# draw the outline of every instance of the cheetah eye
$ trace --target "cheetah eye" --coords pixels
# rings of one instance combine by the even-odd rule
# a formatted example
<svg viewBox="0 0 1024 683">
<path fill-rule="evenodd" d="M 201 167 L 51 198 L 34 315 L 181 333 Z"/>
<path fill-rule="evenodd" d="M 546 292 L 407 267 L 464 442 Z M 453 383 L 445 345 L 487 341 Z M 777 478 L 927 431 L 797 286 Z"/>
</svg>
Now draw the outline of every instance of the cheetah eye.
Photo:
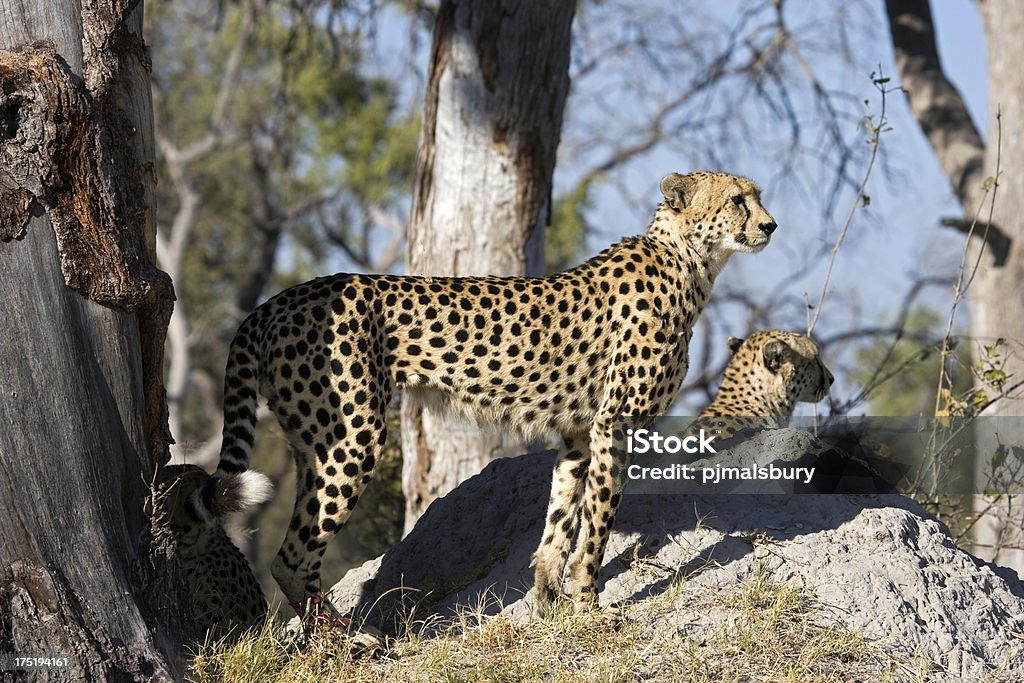
<svg viewBox="0 0 1024 683">
<path fill-rule="evenodd" d="M 731 200 L 734 204 L 741 207 L 745 205 L 745 196 L 741 194 L 732 196 Z"/>
</svg>

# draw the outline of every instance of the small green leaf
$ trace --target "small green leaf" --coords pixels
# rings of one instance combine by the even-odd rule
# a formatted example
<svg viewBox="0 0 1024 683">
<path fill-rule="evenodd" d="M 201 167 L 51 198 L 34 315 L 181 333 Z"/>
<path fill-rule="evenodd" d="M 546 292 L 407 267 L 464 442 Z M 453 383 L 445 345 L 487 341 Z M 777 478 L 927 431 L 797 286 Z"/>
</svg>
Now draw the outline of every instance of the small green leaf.
<svg viewBox="0 0 1024 683">
<path fill-rule="evenodd" d="M 1000 389 L 1005 384 L 1007 377 L 1005 371 L 998 369 L 989 369 L 983 373 L 983 379 L 993 385 L 996 389 Z"/>
<path fill-rule="evenodd" d="M 975 390 L 970 396 L 969 400 L 971 405 L 976 409 L 979 409 L 988 403 L 988 394 L 983 390 Z"/>
</svg>

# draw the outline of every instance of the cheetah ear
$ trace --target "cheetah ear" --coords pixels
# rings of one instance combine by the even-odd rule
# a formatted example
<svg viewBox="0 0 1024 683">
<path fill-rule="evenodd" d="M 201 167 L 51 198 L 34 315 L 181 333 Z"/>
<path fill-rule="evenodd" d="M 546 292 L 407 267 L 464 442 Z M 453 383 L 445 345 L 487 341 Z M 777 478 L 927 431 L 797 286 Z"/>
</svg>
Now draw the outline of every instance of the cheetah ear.
<svg viewBox="0 0 1024 683">
<path fill-rule="evenodd" d="M 729 349 L 731 354 L 735 354 L 740 348 L 745 341 L 745 338 L 738 338 L 730 336 L 727 341 L 727 345 Z"/>
<path fill-rule="evenodd" d="M 677 210 L 681 210 L 687 208 L 691 202 L 697 186 L 697 179 L 690 175 L 685 175 L 673 173 L 665 176 L 661 181 L 660 188 L 669 206 Z"/>
<path fill-rule="evenodd" d="M 763 358 L 765 366 L 771 373 L 777 373 L 783 364 L 787 347 L 783 342 L 777 341 L 772 341 L 765 345 L 763 349 Z"/>
</svg>

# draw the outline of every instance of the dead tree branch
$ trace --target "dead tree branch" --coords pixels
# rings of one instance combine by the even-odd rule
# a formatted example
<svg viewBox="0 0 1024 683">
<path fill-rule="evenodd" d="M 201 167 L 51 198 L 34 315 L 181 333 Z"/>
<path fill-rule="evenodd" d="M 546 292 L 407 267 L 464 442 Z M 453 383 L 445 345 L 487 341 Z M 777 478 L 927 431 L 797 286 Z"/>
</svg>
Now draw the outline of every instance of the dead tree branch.
<svg viewBox="0 0 1024 683">
<path fill-rule="evenodd" d="M 985 146 L 962 97 L 943 71 L 939 58 L 929 0 L 887 0 L 886 9 L 890 24 L 898 72 L 912 112 L 918 121 L 963 207 L 976 205 L 976 195 L 984 177 Z"/>
</svg>

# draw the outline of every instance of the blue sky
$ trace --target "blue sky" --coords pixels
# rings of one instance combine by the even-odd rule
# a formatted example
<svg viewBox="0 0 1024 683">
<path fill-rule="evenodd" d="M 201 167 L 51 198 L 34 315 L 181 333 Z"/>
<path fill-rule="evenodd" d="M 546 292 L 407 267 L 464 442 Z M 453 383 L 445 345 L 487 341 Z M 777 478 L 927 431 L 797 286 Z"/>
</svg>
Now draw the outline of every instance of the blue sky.
<svg viewBox="0 0 1024 683">
<path fill-rule="evenodd" d="M 986 71 L 983 27 L 980 15 L 971 0 L 940 0 L 932 3 L 939 43 L 940 58 L 947 73 L 966 100 L 976 125 L 984 132 L 986 128 L 987 113 Z"/>
</svg>

